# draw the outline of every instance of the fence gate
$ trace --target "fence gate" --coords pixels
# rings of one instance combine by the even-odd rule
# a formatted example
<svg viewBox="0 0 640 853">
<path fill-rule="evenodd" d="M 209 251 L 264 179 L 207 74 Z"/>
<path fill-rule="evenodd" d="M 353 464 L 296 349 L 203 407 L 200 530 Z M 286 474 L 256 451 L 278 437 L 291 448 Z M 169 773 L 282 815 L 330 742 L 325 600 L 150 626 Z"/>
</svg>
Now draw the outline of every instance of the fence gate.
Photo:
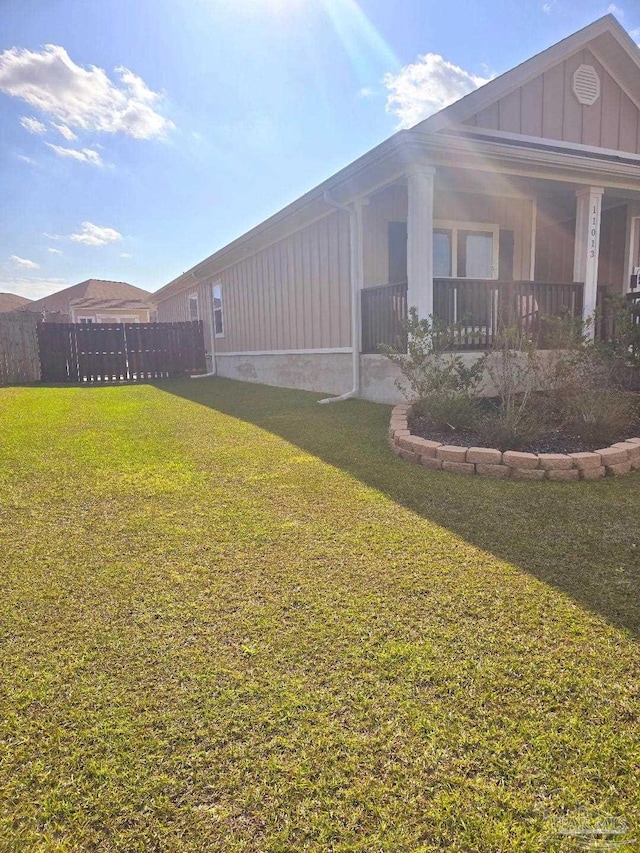
<svg viewBox="0 0 640 853">
<path fill-rule="evenodd" d="M 142 381 L 183 376 L 191 372 L 205 369 L 205 352 L 202 320 L 191 322 L 130 324 L 73 324 L 39 323 L 37 329 L 42 382 L 99 382 Z"/>
</svg>

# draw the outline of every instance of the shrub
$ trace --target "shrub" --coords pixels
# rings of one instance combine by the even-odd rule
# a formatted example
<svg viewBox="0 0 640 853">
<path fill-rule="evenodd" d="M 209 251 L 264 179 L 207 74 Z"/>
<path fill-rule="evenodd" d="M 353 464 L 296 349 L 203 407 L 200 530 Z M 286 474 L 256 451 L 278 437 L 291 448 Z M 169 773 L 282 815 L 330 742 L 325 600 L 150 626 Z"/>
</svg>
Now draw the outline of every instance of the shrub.
<svg viewBox="0 0 640 853">
<path fill-rule="evenodd" d="M 497 429 L 496 420 L 504 421 L 505 434 L 516 436 L 526 432 L 525 422 L 529 411 L 531 398 L 540 384 L 541 365 L 535 342 L 518 327 L 505 327 L 496 335 L 494 347 L 486 362 L 487 372 L 495 388 L 498 400 L 496 413 L 489 418 L 489 429 Z"/>
<path fill-rule="evenodd" d="M 544 426 L 535 411 L 530 411 L 525 418 L 521 412 L 512 411 L 508 415 L 496 410 L 484 416 L 479 425 L 479 431 L 483 445 L 494 447 L 504 451 L 509 450 L 519 450 L 533 442 L 540 437 L 544 430 Z"/>
<path fill-rule="evenodd" d="M 629 301 L 621 296 L 608 296 L 598 310 L 597 315 L 597 324 L 604 333 L 604 342 L 601 346 L 617 358 L 629 365 L 636 368 L 640 367 L 640 325 L 636 321 L 633 308 Z"/>
<path fill-rule="evenodd" d="M 632 427 L 637 415 L 637 403 L 627 394 L 617 391 L 606 391 L 588 390 L 573 396 L 568 402 L 567 410 L 568 420 L 568 428 L 591 446 L 602 446 L 610 444 Z"/>
<path fill-rule="evenodd" d="M 414 407 L 414 412 L 427 418 L 438 426 L 449 427 L 454 430 L 461 430 L 474 428 L 479 423 L 481 416 L 481 408 L 477 399 L 461 395 L 434 394 L 420 400 Z"/>
<path fill-rule="evenodd" d="M 408 353 L 401 353 L 389 347 L 381 347 L 381 351 L 400 369 L 404 380 L 396 380 L 396 385 L 408 399 L 418 401 L 433 397 L 472 397 L 478 390 L 483 377 L 486 358 L 483 354 L 469 364 L 458 354 L 450 350 L 460 327 L 432 318 L 419 320 L 416 309 L 411 307 L 406 325 L 408 336 Z"/>
</svg>

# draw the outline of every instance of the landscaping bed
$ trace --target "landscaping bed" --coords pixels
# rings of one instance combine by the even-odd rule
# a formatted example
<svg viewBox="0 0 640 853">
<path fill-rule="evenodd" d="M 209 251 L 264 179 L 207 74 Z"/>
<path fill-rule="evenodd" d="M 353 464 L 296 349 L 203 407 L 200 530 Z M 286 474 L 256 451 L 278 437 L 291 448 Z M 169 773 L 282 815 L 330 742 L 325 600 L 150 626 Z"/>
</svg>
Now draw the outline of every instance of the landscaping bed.
<svg viewBox="0 0 640 853">
<path fill-rule="evenodd" d="M 640 436 L 634 436 L 591 451 L 579 451 L 567 453 L 551 452 L 530 452 L 523 450 L 504 450 L 484 444 L 453 444 L 417 435 L 411 429 L 414 407 L 406 404 L 393 407 L 389 431 L 390 440 L 394 452 L 405 460 L 431 469 L 469 475 L 477 475 L 499 479 L 572 481 L 580 479 L 590 480 L 604 477 L 625 475 L 640 469 Z"/>
<path fill-rule="evenodd" d="M 597 450 L 603 443 L 588 435 L 581 435 L 563 423 L 547 424 L 536 438 L 529 441 L 523 441 L 517 449 L 531 453 L 558 453 L 565 454 Z M 447 445 L 464 446 L 485 446 L 486 440 L 483 431 L 479 429 L 461 427 L 457 428 L 447 424 L 436 423 L 425 413 L 411 411 L 409 418 L 409 428 L 412 434 Z M 640 435 L 640 417 L 636 417 L 613 438 L 613 443 Z M 498 408 L 498 399 L 483 398 L 478 404 L 482 413 L 488 416 Z M 636 394 L 629 394 L 633 407 L 640 413 L 640 396 Z M 536 402 L 536 407 L 541 409 L 545 407 L 545 398 L 541 395 Z M 504 445 L 501 450 L 516 449 Z"/>
</svg>

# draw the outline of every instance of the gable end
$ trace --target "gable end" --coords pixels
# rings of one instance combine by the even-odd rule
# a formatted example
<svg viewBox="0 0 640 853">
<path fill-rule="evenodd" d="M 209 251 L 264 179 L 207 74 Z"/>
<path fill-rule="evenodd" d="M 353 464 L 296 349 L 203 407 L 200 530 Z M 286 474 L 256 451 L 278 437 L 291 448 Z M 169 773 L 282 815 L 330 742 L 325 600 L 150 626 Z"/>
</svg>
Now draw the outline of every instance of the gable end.
<svg viewBox="0 0 640 853">
<path fill-rule="evenodd" d="M 605 66 L 590 49 L 584 48 L 465 120 L 464 125 L 544 139 L 554 140 L 600 148 L 640 154 L 640 110 Z"/>
</svg>

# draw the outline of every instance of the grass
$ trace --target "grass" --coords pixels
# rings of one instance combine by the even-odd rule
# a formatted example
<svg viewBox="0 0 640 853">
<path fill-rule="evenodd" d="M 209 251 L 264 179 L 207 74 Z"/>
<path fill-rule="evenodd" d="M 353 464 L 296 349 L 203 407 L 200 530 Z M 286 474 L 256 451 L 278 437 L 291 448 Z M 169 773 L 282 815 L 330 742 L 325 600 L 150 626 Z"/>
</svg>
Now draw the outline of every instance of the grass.
<svg viewBox="0 0 640 853">
<path fill-rule="evenodd" d="M 0 389 L 0 851 L 368 851 L 530 851 L 566 849 L 552 835 L 554 818 L 581 807 L 622 817 L 640 835 L 640 617 L 640 477 L 575 484 L 496 482 L 425 471 L 392 457 L 385 442 L 389 408 L 357 401 L 319 408 L 313 394 L 214 380 L 146 386 Z"/>
</svg>

